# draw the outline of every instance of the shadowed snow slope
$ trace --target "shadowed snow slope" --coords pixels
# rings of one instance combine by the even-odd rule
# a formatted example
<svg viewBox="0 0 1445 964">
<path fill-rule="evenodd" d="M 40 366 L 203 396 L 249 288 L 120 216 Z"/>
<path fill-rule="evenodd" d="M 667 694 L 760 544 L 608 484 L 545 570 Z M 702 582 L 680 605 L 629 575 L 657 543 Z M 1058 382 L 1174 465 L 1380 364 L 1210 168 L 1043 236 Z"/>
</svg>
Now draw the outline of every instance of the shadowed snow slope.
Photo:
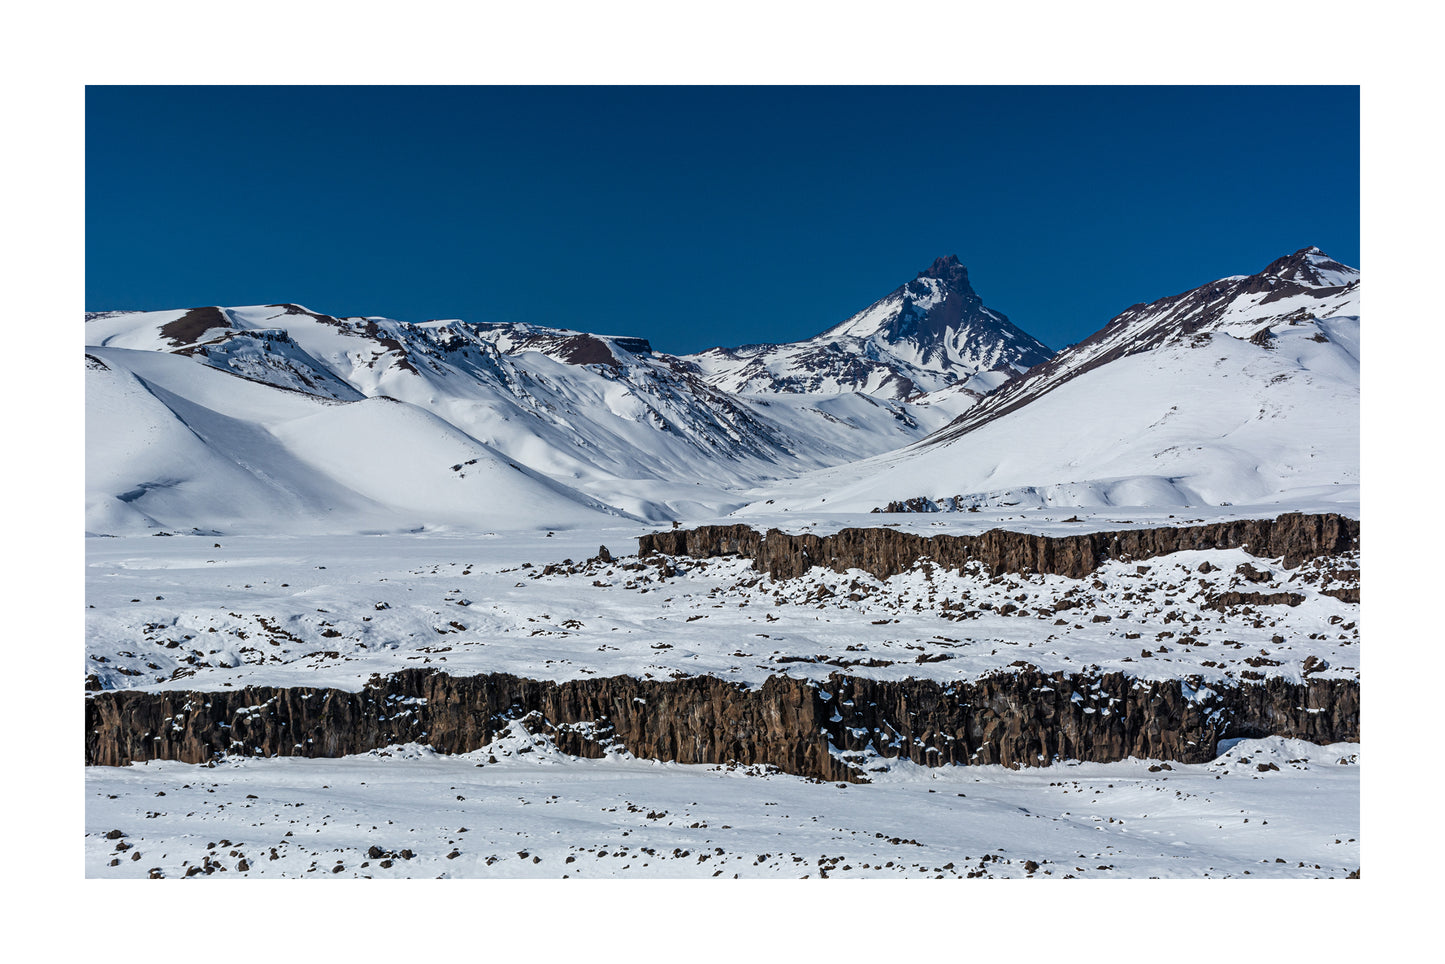
<svg viewBox="0 0 1445 964">
<path fill-rule="evenodd" d="M 87 532 L 108 533 L 174 528 L 231 531 L 350 531 L 445 524 L 492 528 L 558 527 L 598 521 L 620 514 L 576 491 L 516 465 L 435 415 L 402 402 L 383 398 L 344 402 L 239 378 L 167 353 L 96 347 L 87 354 Z"/>
<path fill-rule="evenodd" d="M 1130 308 L 1095 335 L 1004 387 L 929 439 L 893 453 L 809 475 L 785 489 L 767 492 L 779 508 L 863 511 L 913 499 L 915 509 L 964 508 L 981 505 L 1062 506 L 1216 506 L 1221 504 L 1287 502 L 1293 499 L 1357 501 L 1359 474 L 1359 274 L 1310 247 L 1273 263 L 1257 275 L 1225 279 L 1171 298 Z"/>
</svg>

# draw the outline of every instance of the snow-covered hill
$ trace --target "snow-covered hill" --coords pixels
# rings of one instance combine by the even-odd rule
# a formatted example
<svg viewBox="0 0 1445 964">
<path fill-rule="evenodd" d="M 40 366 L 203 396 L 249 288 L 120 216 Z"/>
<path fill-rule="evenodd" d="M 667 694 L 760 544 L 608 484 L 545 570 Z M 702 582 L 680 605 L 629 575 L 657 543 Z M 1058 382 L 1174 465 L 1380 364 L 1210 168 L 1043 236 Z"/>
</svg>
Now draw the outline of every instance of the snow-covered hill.
<svg viewBox="0 0 1445 964">
<path fill-rule="evenodd" d="M 975 399 L 1053 355 L 1047 347 L 1012 324 L 1004 315 L 983 305 L 957 256 L 941 257 L 912 280 L 840 324 L 806 341 L 780 345 L 752 345 L 729 349 L 718 347 L 686 358 L 704 372 L 708 383 L 734 392 L 773 393 L 857 391 L 901 400 L 959 385 L 972 390 Z"/>
<path fill-rule="evenodd" d="M 894 448 L 937 429 L 964 407 L 946 400 L 923 406 L 853 393 L 756 397 L 736 396 L 706 384 L 692 365 L 653 351 L 645 340 L 521 325 L 435 321 L 413 324 L 382 318 L 336 318 L 290 304 L 88 315 L 86 329 L 92 356 L 127 371 L 137 365 L 162 370 L 192 386 L 204 383 L 188 369 L 239 376 L 204 382 L 238 387 L 226 400 L 229 417 L 263 426 L 244 462 L 263 474 L 280 478 L 288 472 L 266 461 L 284 449 L 269 413 L 278 406 L 294 414 L 323 403 L 346 405 L 381 396 L 409 403 L 434 415 L 457 442 L 492 454 L 631 515 L 654 520 L 716 515 L 745 503 L 737 489 Z M 90 407 L 93 531 L 113 531 L 142 501 L 129 493 L 169 491 L 168 499 L 192 514 L 163 513 L 169 526 L 216 527 L 243 503 L 224 497 L 232 469 L 220 470 L 215 490 L 203 499 L 196 480 L 179 490 L 145 461 L 195 447 L 192 440 L 170 440 L 144 458 L 105 443 L 113 419 L 111 396 L 125 379 L 96 376 Z M 372 464 L 358 448 L 346 494 L 329 503 L 325 485 L 292 479 L 280 504 L 293 496 L 311 508 L 293 507 L 304 517 L 341 519 L 358 510 L 351 497 L 362 492 L 389 505 L 419 506 L 413 495 L 391 489 L 402 481 L 384 465 L 390 445 L 378 423 L 370 428 Z M 136 423 L 186 424 L 153 398 L 134 404 L 153 413 Z M 133 353 L 164 357 L 183 366 L 130 358 Z M 350 417 L 356 431 L 382 416 Z M 214 497 L 217 512 L 201 511 Z"/>
<path fill-rule="evenodd" d="M 171 529 L 213 531 L 365 531 L 453 525 L 475 528 L 561 528 L 616 519 L 622 514 L 586 495 L 520 466 L 425 410 L 387 397 L 345 402 L 239 378 L 169 353 L 93 347 L 86 355 L 86 532 L 109 534 Z"/>
<path fill-rule="evenodd" d="M 783 489 L 765 491 L 775 501 L 769 511 L 825 508 L 829 511 L 865 511 L 911 500 L 913 509 L 966 508 L 983 504 L 1034 506 L 1214 506 L 1233 503 L 1286 503 L 1292 500 L 1358 501 L 1359 466 L 1359 273 L 1311 247 L 1275 261 L 1255 275 L 1228 277 L 1176 296 L 1129 308 L 1091 337 L 1000 389 L 930 438 L 894 453 L 811 474 Z"/>
</svg>

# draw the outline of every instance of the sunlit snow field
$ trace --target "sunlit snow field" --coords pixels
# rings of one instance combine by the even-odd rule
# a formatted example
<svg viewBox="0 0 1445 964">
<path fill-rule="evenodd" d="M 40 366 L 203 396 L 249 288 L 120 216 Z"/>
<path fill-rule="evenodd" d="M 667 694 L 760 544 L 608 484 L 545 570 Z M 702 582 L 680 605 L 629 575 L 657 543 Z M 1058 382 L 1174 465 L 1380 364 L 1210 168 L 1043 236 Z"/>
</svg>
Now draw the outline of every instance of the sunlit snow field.
<svg viewBox="0 0 1445 964">
<path fill-rule="evenodd" d="M 868 785 L 828 784 L 754 769 L 656 763 L 618 755 L 588 761 L 560 754 L 545 739 L 517 726 L 481 751 L 448 757 L 411 744 L 340 759 L 233 759 L 209 767 L 163 762 L 86 770 L 85 863 L 87 876 L 484 877 L 782 877 L 1113 877 L 1346 877 L 1360 866 L 1358 743 L 1323 746 L 1276 738 L 1235 742 L 1213 764 L 1163 764 L 1138 760 L 1017 770 L 995 766 L 928 768 L 898 762 Z"/>
<path fill-rule="evenodd" d="M 370 536 L 197 536 L 93 538 L 86 540 L 86 673 L 106 689 L 239 687 L 249 684 L 330 686 L 357 691 L 372 674 L 426 666 L 455 675 L 501 672 L 554 681 L 624 674 L 657 679 L 707 674 L 753 687 L 774 674 L 822 678 L 841 669 L 878 679 L 969 679 L 1025 661 L 1047 672 L 1121 671 L 1144 678 L 1199 677 L 1222 682 L 1247 671 L 1299 679 L 1311 657 L 1323 677 L 1359 678 L 1359 606 L 1325 594 L 1310 565 L 1291 570 L 1239 550 L 1192 551 L 1136 562 L 1109 562 L 1089 579 L 952 572 L 925 564 L 883 582 L 863 572 L 815 569 L 800 578 L 775 582 L 740 559 L 638 561 L 636 537 L 649 529 L 628 525 L 612 528 L 492 533 L 432 532 Z M 924 534 L 977 532 L 993 526 L 1056 533 L 1192 522 L 1157 510 L 1089 515 L 1071 510 L 1067 518 L 1056 512 L 842 517 L 847 524 L 877 525 L 880 518 Z M 1262 606 L 1257 614 L 1210 609 L 1208 599 L 1230 589 L 1289 591 L 1304 597 L 1298 606 Z M 1239 567 L 1255 566 L 1271 574 L 1265 582 L 1244 582 Z M 1053 607 L 1067 593 L 1078 604 L 1062 613 Z M 837 521 L 799 528 L 822 533 L 840 527 Z M 589 562 L 604 544 L 615 560 Z"/>
</svg>

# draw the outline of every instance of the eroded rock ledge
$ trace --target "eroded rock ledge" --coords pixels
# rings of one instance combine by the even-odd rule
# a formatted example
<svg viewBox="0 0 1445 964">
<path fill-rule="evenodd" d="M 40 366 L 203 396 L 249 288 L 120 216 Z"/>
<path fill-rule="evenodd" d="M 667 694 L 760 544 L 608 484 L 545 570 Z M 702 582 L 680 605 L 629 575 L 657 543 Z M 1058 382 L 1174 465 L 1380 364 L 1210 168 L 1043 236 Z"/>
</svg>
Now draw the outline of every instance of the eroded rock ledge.
<svg viewBox="0 0 1445 964">
<path fill-rule="evenodd" d="M 1354 680 L 1273 678 L 1254 684 L 1215 688 L 1175 680 L 1147 682 L 1116 673 L 1093 676 L 1048 674 L 1027 667 L 970 682 L 880 681 L 836 674 L 821 682 L 773 676 L 755 690 L 710 676 L 651 681 L 627 676 L 554 682 L 497 674 L 458 678 L 419 668 L 373 680 L 359 692 L 299 687 L 193 692 L 107 691 L 86 696 L 85 755 L 87 765 L 120 765 L 157 758 L 201 764 L 223 754 L 334 757 L 413 740 L 451 754 L 485 746 L 512 721 L 535 714 L 530 724 L 570 754 L 597 758 L 611 745 L 643 758 L 702 764 L 762 764 L 821 780 L 865 781 L 873 754 L 929 765 L 966 764 L 1043 765 L 1057 758 L 1107 762 L 1134 756 L 1181 762 L 1207 762 L 1220 738 L 1276 735 L 1326 743 L 1359 740 L 1359 686 Z"/>
<path fill-rule="evenodd" d="M 697 558 L 737 554 L 752 559 L 754 568 L 776 579 L 795 578 L 817 564 L 842 572 L 855 567 L 882 579 L 908 571 L 919 558 L 930 558 L 936 565 L 959 570 L 970 561 L 982 562 L 994 576 L 1004 572 L 1053 574 L 1082 579 L 1110 559 L 1140 560 L 1184 550 L 1241 548 L 1260 558 L 1283 558 L 1284 568 L 1294 568 L 1307 559 L 1344 553 L 1359 548 L 1360 522 L 1334 513 L 1318 514 L 1287 513 L 1273 519 L 1243 520 L 1189 526 L 1161 527 L 1047 536 L 996 529 L 977 535 L 921 535 L 885 527 L 845 528 L 833 535 L 792 535 L 773 528 L 762 534 L 748 525 L 709 526 L 652 533 L 639 538 L 639 554 L 655 552 Z"/>
</svg>

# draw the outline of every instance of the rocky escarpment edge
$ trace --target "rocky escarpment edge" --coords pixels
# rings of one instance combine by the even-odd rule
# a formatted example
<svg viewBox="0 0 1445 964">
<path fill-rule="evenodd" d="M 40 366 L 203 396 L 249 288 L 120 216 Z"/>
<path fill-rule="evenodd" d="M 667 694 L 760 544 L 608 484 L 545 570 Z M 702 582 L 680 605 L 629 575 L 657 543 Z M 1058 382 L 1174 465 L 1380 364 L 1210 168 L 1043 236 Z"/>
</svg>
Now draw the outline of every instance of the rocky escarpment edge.
<svg viewBox="0 0 1445 964">
<path fill-rule="evenodd" d="M 1274 519 L 1248 519 L 1190 526 L 1171 526 L 1050 536 L 995 529 L 976 535 L 921 535 L 885 527 L 845 528 L 832 535 L 790 534 L 771 528 L 764 534 L 745 524 L 700 527 L 647 534 L 639 538 L 639 554 L 659 553 L 696 558 L 736 555 L 752 559 L 754 569 L 777 579 L 798 577 L 816 565 L 842 572 L 856 568 L 882 579 L 908 571 L 919 559 L 927 558 L 937 565 L 961 571 L 971 560 L 984 564 L 995 577 L 1004 572 L 1053 574 L 1082 579 L 1108 560 L 1140 560 L 1185 550 L 1242 549 L 1261 558 L 1282 558 L 1284 568 L 1295 568 L 1307 559 L 1340 554 L 1359 549 L 1360 521 L 1337 514 L 1285 513 Z"/>
<path fill-rule="evenodd" d="M 627 676 L 555 682 L 498 674 L 458 677 L 420 669 L 372 679 L 360 692 L 301 687 L 179 692 L 107 691 L 86 696 L 85 757 L 87 765 L 120 765 L 152 759 L 204 763 L 225 755 L 335 757 L 413 741 L 450 754 L 480 749 L 518 719 L 529 718 L 566 753 L 595 758 L 616 747 L 641 758 L 684 763 L 766 765 L 807 778 L 861 782 L 880 758 L 905 758 L 922 765 L 966 764 L 1043 765 L 1058 759 L 1108 762 L 1133 757 L 1192 763 L 1210 761 L 1221 738 L 1276 735 L 1324 743 L 1359 741 L 1359 684 L 1355 680 L 1274 678 L 1225 688 L 1186 680 L 1141 680 L 1121 674 L 1047 674 L 1030 667 L 966 682 L 864 679 L 835 673 L 823 682 L 773 676 L 756 689 L 708 676 L 653 681 Z"/>
</svg>

